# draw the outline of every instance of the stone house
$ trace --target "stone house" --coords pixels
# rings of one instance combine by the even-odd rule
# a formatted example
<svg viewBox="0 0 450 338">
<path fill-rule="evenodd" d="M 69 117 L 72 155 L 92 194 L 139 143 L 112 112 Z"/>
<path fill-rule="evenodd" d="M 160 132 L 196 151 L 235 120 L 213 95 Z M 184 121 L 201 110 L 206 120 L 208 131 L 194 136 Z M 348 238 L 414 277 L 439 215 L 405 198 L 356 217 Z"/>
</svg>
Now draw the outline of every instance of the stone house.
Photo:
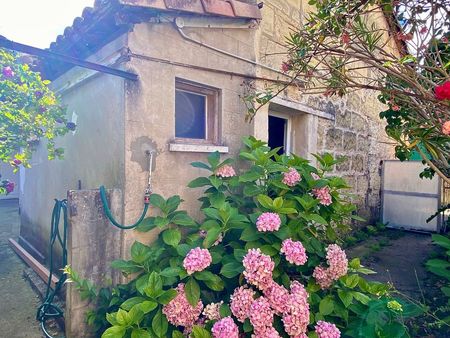
<svg viewBox="0 0 450 338">
<path fill-rule="evenodd" d="M 38 259 L 45 260 L 53 198 L 64 198 L 68 190 L 95 189 L 101 185 L 122 190 L 122 223 L 130 224 L 141 214 L 143 194 L 147 182 L 148 160 L 146 150 L 156 151 L 153 166 L 153 187 L 155 192 L 165 196 L 178 194 L 185 200 L 183 208 L 195 212 L 198 192 L 186 189 L 187 182 L 205 173 L 188 165 L 194 161 L 205 161 L 207 154 L 217 150 L 225 156 L 234 157 L 238 154 L 243 136 L 250 135 L 266 140 L 272 145 L 283 145 L 286 151 L 310 158 L 310 153 L 330 152 L 337 156 L 345 156 L 349 159 L 335 169 L 335 173 L 346 178 L 353 187 L 354 198 L 362 216 L 377 220 L 380 203 L 380 162 L 393 156 L 393 148 L 385 138 L 384 127 L 378 116 L 381 106 L 372 92 L 358 93 L 333 101 L 317 97 L 303 97 L 296 88 L 289 88 L 262 109 L 251 123 L 244 122 L 246 108 L 240 97 L 246 94 L 243 82 L 252 81 L 260 87 L 271 81 L 286 78 L 280 71 L 284 40 L 291 28 L 302 24 L 302 18 L 310 9 L 306 0 L 266 0 L 262 6 L 251 0 L 96 0 L 94 8 L 86 8 L 83 13 L 50 47 L 50 51 L 102 64 L 139 75 L 137 81 L 52 61 L 43 61 L 40 66 L 68 107 L 69 116 L 78 126 L 76 131 L 60 140 L 59 145 L 65 148 L 65 160 L 46 162 L 44 145 L 39 149 L 32 162 L 32 169 L 21 172 L 20 202 L 22 222 L 20 243 Z M 125 254 L 136 235 L 132 230 L 121 235 L 121 253 Z M 379 17 L 379 25 L 386 26 L 384 19 Z"/>
</svg>

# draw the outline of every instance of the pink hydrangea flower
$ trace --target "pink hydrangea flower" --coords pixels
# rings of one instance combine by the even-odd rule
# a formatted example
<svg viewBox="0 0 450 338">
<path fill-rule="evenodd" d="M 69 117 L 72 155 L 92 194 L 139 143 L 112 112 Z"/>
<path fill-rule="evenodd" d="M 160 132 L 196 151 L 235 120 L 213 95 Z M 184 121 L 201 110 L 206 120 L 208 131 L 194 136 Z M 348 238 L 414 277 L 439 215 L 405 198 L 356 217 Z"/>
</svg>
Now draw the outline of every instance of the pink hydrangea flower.
<svg viewBox="0 0 450 338">
<path fill-rule="evenodd" d="M 308 294 L 303 285 L 296 281 L 292 282 L 290 287 L 291 291 L 288 301 L 287 306 L 287 312 L 283 315 L 282 319 L 286 333 L 293 337 L 302 337 L 302 335 L 306 333 L 308 324 L 309 324 L 310 315 L 308 299 Z"/>
<path fill-rule="evenodd" d="M 328 322 L 322 321 L 318 321 L 315 327 L 315 330 L 319 338 L 340 338 L 341 332 L 340 334 L 340 330 L 335 326 L 337 325 Z"/>
<path fill-rule="evenodd" d="M 272 282 L 269 287 L 264 290 L 264 297 L 268 300 L 271 307 L 277 315 L 280 315 L 286 313 L 288 308 L 287 307 L 288 301 L 290 296 L 289 292 L 285 287 L 280 285 L 273 281 Z"/>
<path fill-rule="evenodd" d="M 202 312 L 203 305 L 200 299 L 196 307 L 192 307 L 188 301 L 184 289 L 184 284 L 180 283 L 176 288 L 177 292 L 177 296 L 166 305 L 163 306 L 162 312 L 167 318 L 170 323 L 175 326 L 182 326 L 190 330 L 199 317 Z"/>
<path fill-rule="evenodd" d="M 203 311 L 203 315 L 209 320 L 218 320 L 221 318 L 220 313 L 220 308 L 223 304 L 223 301 L 216 303 L 211 303 L 205 306 L 204 310 Z"/>
<path fill-rule="evenodd" d="M 323 289 L 329 288 L 332 284 L 332 282 L 347 274 L 348 270 L 348 261 L 344 250 L 342 250 L 339 246 L 335 244 L 330 244 L 326 250 L 327 254 L 326 256 L 329 267 L 327 269 L 319 266 L 314 269 L 313 276 L 321 287 Z"/>
<path fill-rule="evenodd" d="M 316 266 L 313 272 L 313 276 L 315 279 L 317 283 L 322 289 L 326 289 L 330 287 L 332 285 L 333 281 L 333 280 L 328 272 L 328 269 L 324 268 L 320 266 Z"/>
<path fill-rule="evenodd" d="M 231 317 L 225 317 L 214 324 L 211 330 L 212 334 L 214 338 L 238 338 L 239 336 L 239 330 L 237 325 L 236 325 Z"/>
<path fill-rule="evenodd" d="M 236 175 L 235 171 L 233 167 L 229 165 L 223 165 L 215 171 L 215 175 L 223 178 L 227 178 L 231 177 L 236 176 Z"/>
<path fill-rule="evenodd" d="M 272 281 L 272 273 L 275 265 L 270 256 L 262 254 L 259 248 L 255 249 L 250 249 L 246 255 L 243 259 L 244 273 L 247 282 L 257 287 L 261 290 L 265 290 L 268 286 L 269 287 Z"/>
<path fill-rule="evenodd" d="M 337 280 L 341 277 L 347 274 L 348 270 L 348 261 L 344 250 L 342 250 L 337 244 L 332 244 L 327 247 L 326 252 L 327 250 L 327 256 L 326 256 L 329 267 L 329 275 L 333 280 Z"/>
<path fill-rule="evenodd" d="M 231 302 L 230 303 L 230 307 L 232 314 L 236 317 L 238 321 L 243 322 L 248 318 L 251 304 L 253 303 L 254 299 L 255 292 L 251 289 L 244 286 L 235 289 L 233 293 L 230 298 Z"/>
<path fill-rule="evenodd" d="M 291 238 L 287 239 L 282 242 L 282 246 L 280 252 L 285 254 L 286 258 L 287 261 L 293 264 L 298 265 L 303 265 L 306 263 L 307 259 L 306 251 L 301 242 L 297 241 L 293 241 Z"/>
<path fill-rule="evenodd" d="M 11 67 L 7 66 L 3 68 L 2 73 L 5 78 L 11 78 L 15 75 Z"/>
<path fill-rule="evenodd" d="M 294 168 L 289 168 L 289 171 L 284 173 L 283 176 L 282 183 L 283 183 L 291 187 L 296 185 L 297 183 L 301 181 L 301 177 L 297 170 Z"/>
<path fill-rule="evenodd" d="M 260 215 L 257 220 L 256 224 L 258 231 L 262 232 L 273 231 L 278 231 L 280 227 L 281 223 L 281 221 L 280 217 L 277 213 L 265 212 Z"/>
<path fill-rule="evenodd" d="M 267 327 L 271 327 L 272 325 L 274 313 L 270 306 L 269 301 L 264 297 L 260 297 L 253 302 L 250 307 L 249 316 L 250 322 L 252 325 L 256 334 L 258 335 L 258 332 L 264 332 Z"/>
<path fill-rule="evenodd" d="M 445 122 L 444 122 L 442 126 L 442 133 L 445 135 L 450 135 L 450 120 Z"/>
<path fill-rule="evenodd" d="M 327 186 L 320 188 L 316 188 L 312 190 L 314 196 L 319 199 L 320 203 L 321 204 L 327 206 L 332 204 L 332 198 L 330 192 L 330 190 L 328 186 Z"/>
<path fill-rule="evenodd" d="M 260 330 L 257 330 L 253 332 L 256 334 L 252 334 L 252 338 L 282 338 L 273 326 L 267 326 L 269 327 L 265 327 Z"/>
<path fill-rule="evenodd" d="M 191 249 L 185 258 L 183 262 L 183 266 L 186 270 L 189 275 L 195 272 L 204 270 L 206 268 L 211 264 L 212 260 L 211 255 L 207 249 L 202 249 L 198 246 L 197 248 Z"/>
</svg>

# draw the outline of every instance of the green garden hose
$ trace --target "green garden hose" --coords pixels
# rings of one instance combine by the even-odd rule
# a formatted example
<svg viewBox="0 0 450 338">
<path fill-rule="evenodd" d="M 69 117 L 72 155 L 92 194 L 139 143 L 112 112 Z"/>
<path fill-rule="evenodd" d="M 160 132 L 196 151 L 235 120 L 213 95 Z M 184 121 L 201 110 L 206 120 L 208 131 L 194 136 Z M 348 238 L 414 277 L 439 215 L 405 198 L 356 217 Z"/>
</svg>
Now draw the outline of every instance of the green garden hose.
<svg viewBox="0 0 450 338">
<path fill-rule="evenodd" d="M 57 241 L 62 249 L 62 266 L 67 266 L 67 226 L 68 222 L 67 209 L 67 200 L 60 201 L 55 199 L 55 203 L 52 214 L 50 239 L 49 248 L 49 274 L 45 299 L 42 305 L 37 310 L 36 318 L 40 323 L 40 327 L 47 338 L 53 338 L 47 331 L 45 326 L 48 319 L 55 319 L 63 316 L 63 311 L 60 307 L 53 303 L 54 301 L 54 297 L 58 294 L 66 280 L 66 275 L 62 274 L 55 286 L 54 290 L 51 286 L 52 278 L 54 274 L 54 266 L 53 262 L 54 246 Z M 63 231 L 61 236 L 59 227 L 61 215 L 61 210 L 63 215 Z"/>
<path fill-rule="evenodd" d="M 139 225 L 143 220 L 148 211 L 149 205 L 150 191 L 146 189 L 144 200 L 144 209 L 138 221 L 131 225 L 123 225 L 117 222 L 114 218 L 108 205 L 108 202 L 106 196 L 106 192 L 104 186 L 100 186 L 99 191 L 100 189 L 100 195 L 105 213 L 106 216 L 113 225 L 121 229 L 126 230 L 133 229 Z"/>
<path fill-rule="evenodd" d="M 153 156 L 154 152 L 147 151 L 146 153 L 149 157 L 148 182 L 147 188 L 146 188 L 144 196 L 144 209 L 139 219 L 134 224 L 130 225 L 123 225 L 117 222 L 114 218 L 109 207 L 104 186 L 100 186 L 99 191 L 100 189 L 100 195 L 103 206 L 104 211 L 106 216 L 112 224 L 120 229 L 125 230 L 133 229 L 137 227 L 144 219 L 147 213 L 149 207 L 150 201 L 150 197 L 152 189 L 152 178 Z"/>
</svg>

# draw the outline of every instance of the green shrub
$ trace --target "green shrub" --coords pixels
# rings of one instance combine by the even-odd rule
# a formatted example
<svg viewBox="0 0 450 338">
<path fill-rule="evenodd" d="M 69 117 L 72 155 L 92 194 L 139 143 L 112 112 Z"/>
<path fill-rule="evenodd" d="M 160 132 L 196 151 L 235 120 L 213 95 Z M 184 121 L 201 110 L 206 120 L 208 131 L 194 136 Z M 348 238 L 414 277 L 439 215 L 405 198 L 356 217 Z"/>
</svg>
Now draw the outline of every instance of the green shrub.
<svg viewBox="0 0 450 338">
<path fill-rule="evenodd" d="M 319 321 L 333 322 L 346 337 L 408 337 L 403 320 L 418 309 L 391 298 L 389 285 L 365 280 L 363 274 L 374 273 L 360 265 L 359 258 L 339 263 L 346 270 L 327 287 L 321 287 L 313 275 L 318 266 L 331 270 L 327 263 L 327 247 L 333 243 L 342 243 L 341 235 L 346 233 L 355 207 L 346 201 L 340 192 L 348 186 L 342 178 L 325 175 L 336 164 L 331 155 L 316 156 L 320 168 L 315 168 L 306 160 L 296 156 L 277 156 L 278 149 L 270 149 L 265 143 L 250 137 L 244 140 L 245 146 L 239 157 L 247 162 L 239 175 L 232 175 L 231 160 L 221 161 L 218 152 L 208 156 L 208 163 L 194 162 L 192 166 L 207 170 L 210 175 L 190 181 L 189 187 L 205 189 L 200 199 L 203 218 L 197 223 L 184 211 L 178 210 L 181 200 L 177 195 L 166 199 L 153 193 L 149 202 L 159 211 L 157 215 L 148 218 L 137 229 L 144 232 L 158 229 L 159 235 L 154 244 L 135 242 L 131 249 L 131 260 L 117 260 L 112 266 L 133 278 L 128 284 L 98 291 L 67 268 L 66 271 L 86 298 L 93 298 L 99 310 L 89 313 L 88 319 L 104 337 L 180 337 L 191 332 L 191 337 L 211 337 L 211 330 L 218 318 L 208 319 L 203 315 L 195 320 L 192 327 L 174 326 L 164 314 L 169 310 L 167 306 L 185 295 L 182 316 L 187 312 L 191 313 L 198 303 L 220 305 L 219 317 L 231 316 L 230 297 L 238 287 L 245 285 L 254 291 L 259 301 L 270 298 L 264 288 L 251 281 L 249 269 L 243 267 L 243 260 L 252 248 L 258 248 L 263 255 L 261 261 L 272 261 L 274 271 L 268 268 L 259 273 L 271 275 L 270 283 L 286 291 L 291 298 L 295 290 L 288 291 L 294 280 L 304 285 L 308 294 L 307 305 L 298 311 L 309 311 L 309 319 L 306 323 L 309 337 L 316 337 L 315 327 Z M 189 274 L 185 267 L 186 256 L 195 248 L 208 249 L 212 261 L 205 269 Z M 280 251 L 286 239 L 301 242 L 307 253 L 306 264 L 292 265 Z M 261 213 L 276 213 L 281 221 L 280 229 L 272 231 L 258 231 Z M 281 336 L 287 337 L 282 319 L 286 316 L 278 313 L 266 323 Z M 242 323 L 232 316 L 242 337 L 250 337 L 256 328 L 248 318 Z M 284 179 L 288 172 L 294 172 L 293 167 L 302 178 L 290 187 Z M 269 301 L 272 311 L 278 305 Z M 324 195 L 318 200 L 320 187 Z M 224 337 L 216 332 L 213 337 Z"/>
</svg>

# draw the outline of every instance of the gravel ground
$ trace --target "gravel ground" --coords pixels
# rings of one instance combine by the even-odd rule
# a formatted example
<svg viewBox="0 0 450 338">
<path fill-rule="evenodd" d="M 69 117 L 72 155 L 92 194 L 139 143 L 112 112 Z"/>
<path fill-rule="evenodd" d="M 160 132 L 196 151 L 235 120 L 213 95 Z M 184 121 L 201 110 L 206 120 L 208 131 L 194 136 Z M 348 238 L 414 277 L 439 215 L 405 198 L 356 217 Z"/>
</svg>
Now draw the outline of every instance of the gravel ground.
<svg viewBox="0 0 450 338">
<path fill-rule="evenodd" d="M 19 257 L 13 252 L 8 243 L 9 238 L 17 239 L 19 232 L 19 224 L 18 205 L 17 200 L 0 200 L 0 289 L 2 293 L 0 300 L 0 337 L 11 338 L 16 338 L 29 337 L 38 338 L 42 337 L 38 323 L 35 319 L 36 310 L 40 303 L 40 299 L 32 289 L 30 285 L 23 277 L 23 272 L 25 265 Z"/>
</svg>

